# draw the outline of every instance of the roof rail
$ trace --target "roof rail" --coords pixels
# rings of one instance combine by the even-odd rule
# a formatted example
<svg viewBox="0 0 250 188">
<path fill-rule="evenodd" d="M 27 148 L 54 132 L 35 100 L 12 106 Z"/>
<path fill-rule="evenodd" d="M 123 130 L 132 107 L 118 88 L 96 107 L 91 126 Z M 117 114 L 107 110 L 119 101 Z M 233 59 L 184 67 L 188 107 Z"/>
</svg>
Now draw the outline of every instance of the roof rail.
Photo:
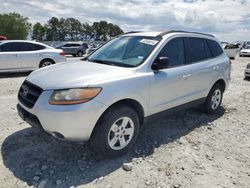
<svg viewBox="0 0 250 188">
<path fill-rule="evenodd" d="M 143 31 L 131 31 L 121 34 L 122 35 L 135 33 L 141 33 Z"/>
<path fill-rule="evenodd" d="M 181 33 L 187 33 L 198 34 L 207 36 L 214 37 L 214 35 L 207 34 L 203 33 L 195 32 L 186 31 L 178 30 L 172 30 L 168 31 L 164 31 L 158 35 L 158 37 L 162 37 L 167 34 L 172 33 L 178 33 L 176 32 Z"/>
</svg>

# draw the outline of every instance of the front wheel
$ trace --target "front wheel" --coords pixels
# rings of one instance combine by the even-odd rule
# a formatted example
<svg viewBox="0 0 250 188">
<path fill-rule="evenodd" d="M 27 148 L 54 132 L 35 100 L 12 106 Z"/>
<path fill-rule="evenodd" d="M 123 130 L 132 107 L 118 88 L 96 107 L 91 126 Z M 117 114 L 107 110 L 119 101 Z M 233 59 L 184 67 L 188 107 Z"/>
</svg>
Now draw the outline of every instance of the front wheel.
<svg viewBox="0 0 250 188">
<path fill-rule="evenodd" d="M 139 121 L 138 114 L 131 108 L 127 106 L 118 106 L 116 107 L 112 107 L 106 112 L 104 114 L 98 122 L 91 137 L 90 142 L 91 148 L 96 152 L 102 156 L 106 158 L 112 158 L 120 156 L 128 152 L 135 142 L 139 131 Z"/>
<path fill-rule="evenodd" d="M 223 96 L 223 86 L 222 88 L 221 84 L 218 84 L 214 85 L 212 89 L 210 91 L 207 97 L 206 101 L 204 105 L 205 112 L 211 114 L 213 114 L 217 112 L 219 108 L 219 107 L 221 104 Z"/>
</svg>

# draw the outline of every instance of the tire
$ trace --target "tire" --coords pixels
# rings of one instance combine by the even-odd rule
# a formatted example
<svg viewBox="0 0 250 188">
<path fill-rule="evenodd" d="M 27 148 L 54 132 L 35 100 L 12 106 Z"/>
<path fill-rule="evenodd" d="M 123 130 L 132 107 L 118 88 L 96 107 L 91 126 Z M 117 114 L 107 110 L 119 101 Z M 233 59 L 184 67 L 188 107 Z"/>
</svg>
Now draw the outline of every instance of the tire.
<svg viewBox="0 0 250 188">
<path fill-rule="evenodd" d="M 204 111 L 209 114 L 213 114 L 217 113 L 222 101 L 223 97 L 223 88 L 221 84 L 217 84 L 213 86 L 213 87 L 210 91 L 206 99 L 206 101 L 204 105 Z"/>
<path fill-rule="evenodd" d="M 98 156 L 106 158 L 114 158 L 122 155 L 129 151 L 135 142 L 139 132 L 139 119 L 138 115 L 135 110 L 130 107 L 126 106 L 114 106 L 107 110 L 102 116 L 96 125 L 90 140 L 90 147 Z M 127 135 L 126 133 L 127 130 Z"/>
<path fill-rule="evenodd" d="M 49 59 L 45 59 L 41 61 L 39 65 L 39 68 L 45 67 L 51 65 L 55 64 L 55 62 L 53 60 Z"/>
<path fill-rule="evenodd" d="M 78 57 L 82 57 L 83 56 L 83 52 L 82 51 L 78 51 L 77 54 Z"/>
<path fill-rule="evenodd" d="M 76 54 L 71 55 L 74 57 L 76 57 Z"/>
</svg>

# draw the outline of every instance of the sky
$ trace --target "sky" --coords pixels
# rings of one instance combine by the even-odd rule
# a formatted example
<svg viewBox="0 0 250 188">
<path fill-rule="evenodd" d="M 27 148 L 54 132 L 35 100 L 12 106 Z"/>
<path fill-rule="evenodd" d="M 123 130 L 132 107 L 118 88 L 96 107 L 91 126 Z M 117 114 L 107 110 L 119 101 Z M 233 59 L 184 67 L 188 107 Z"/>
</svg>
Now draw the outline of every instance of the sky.
<svg viewBox="0 0 250 188">
<path fill-rule="evenodd" d="M 44 23 L 53 16 L 66 18 L 71 17 L 78 19 L 82 22 L 87 22 L 92 23 L 95 21 L 105 20 L 111 22 L 120 26 L 125 32 L 130 31 L 148 31 L 179 30 L 184 30 L 202 32 L 213 34 L 220 40 L 223 41 L 250 40 L 250 0 L 111 0 L 107 1 L 103 0 L 76 0 L 78 1 L 63 0 L 1 0 L 0 13 L 18 12 L 24 16 L 29 17 L 31 23 L 39 22 Z"/>
</svg>

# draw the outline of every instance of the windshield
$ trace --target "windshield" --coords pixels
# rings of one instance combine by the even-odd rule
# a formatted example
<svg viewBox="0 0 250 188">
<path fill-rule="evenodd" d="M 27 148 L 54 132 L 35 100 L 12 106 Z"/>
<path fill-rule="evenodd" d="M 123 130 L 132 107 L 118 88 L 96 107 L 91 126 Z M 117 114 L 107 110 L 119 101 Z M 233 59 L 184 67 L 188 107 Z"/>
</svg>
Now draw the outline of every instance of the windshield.
<svg viewBox="0 0 250 188">
<path fill-rule="evenodd" d="M 98 63 L 108 64 L 116 66 L 133 67 L 135 67 L 143 63 L 153 50 L 159 41 L 159 38 L 152 37 L 130 36 L 117 38 L 113 40 L 112 40 L 103 46 L 91 55 L 88 59 L 90 61 Z"/>
<path fill-rule="evenodd" d="M 245 49 L 250 49 L 250 46 L 245 46 Z"/>
</svg>

